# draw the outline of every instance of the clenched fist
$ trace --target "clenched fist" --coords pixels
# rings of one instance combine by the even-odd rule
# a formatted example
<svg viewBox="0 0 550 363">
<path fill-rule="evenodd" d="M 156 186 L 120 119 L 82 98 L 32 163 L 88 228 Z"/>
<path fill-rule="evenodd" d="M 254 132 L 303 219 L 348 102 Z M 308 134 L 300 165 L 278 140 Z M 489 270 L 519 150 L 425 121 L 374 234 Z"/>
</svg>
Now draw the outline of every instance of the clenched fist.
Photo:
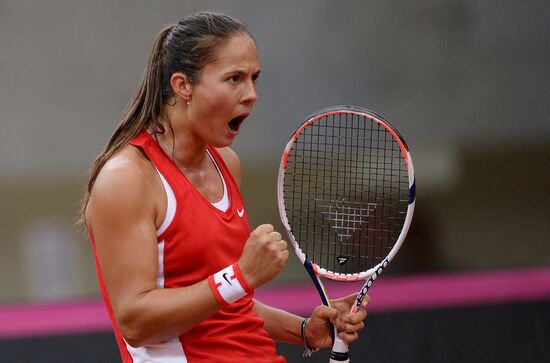
<svg viewBox="0 0 550 363">
<path fill-rule="evenodd" d="M 239 267 L 249 285 L 253 288 L 258 287 L 271 280 L 279 273 L 285 264 L 289 256 L 287 248 L 287 243 L 282 239 L 281 234 L 275 231 L 273 226 L 269 224 L 264 224 L 257 227 L 250 235 L 245 245 L 241 256 L 238 262 Z"/>
</svg>

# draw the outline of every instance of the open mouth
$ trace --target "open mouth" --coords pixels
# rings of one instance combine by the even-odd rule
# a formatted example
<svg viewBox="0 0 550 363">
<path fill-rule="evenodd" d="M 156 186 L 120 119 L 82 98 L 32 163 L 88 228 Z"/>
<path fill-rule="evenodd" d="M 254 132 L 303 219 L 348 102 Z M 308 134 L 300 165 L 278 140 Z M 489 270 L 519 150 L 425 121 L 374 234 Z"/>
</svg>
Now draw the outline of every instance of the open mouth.
<svg viewBox="0 0 550 363">
<path fill-rule="evenodd" d="M 247 116 L 248 115 L 243 115 L 233 118 L 228 124 L 230 129 L 234 132 L 238 132 L 239 129 L 241 125 L 244 121 Z"/>
</svg>

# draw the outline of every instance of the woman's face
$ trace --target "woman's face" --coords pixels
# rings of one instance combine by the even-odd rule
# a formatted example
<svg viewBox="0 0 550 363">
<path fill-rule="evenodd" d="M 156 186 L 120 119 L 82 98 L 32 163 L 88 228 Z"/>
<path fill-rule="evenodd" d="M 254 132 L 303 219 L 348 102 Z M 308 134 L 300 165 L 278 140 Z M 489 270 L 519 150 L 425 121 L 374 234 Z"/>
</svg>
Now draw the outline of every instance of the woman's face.
<svg viewBox="0 0 550 363">
<path fill-rule="evenodd" d="M 214 61 L 205 65 L 202 70 L 199 82 L 192 86 L 192 91 L 190 105 L 188 112 L 194 132 L 200 138 L 210 145 L 217 147 L 229 146 L 234 140 L 244 119 L 249 115 L 257 98 L 256 87 L 256 81 L 260 72 L 260 67 L 255 42 L 248 36 L 239 34 L 230 38 L 217 49 Z"/>
</svg>

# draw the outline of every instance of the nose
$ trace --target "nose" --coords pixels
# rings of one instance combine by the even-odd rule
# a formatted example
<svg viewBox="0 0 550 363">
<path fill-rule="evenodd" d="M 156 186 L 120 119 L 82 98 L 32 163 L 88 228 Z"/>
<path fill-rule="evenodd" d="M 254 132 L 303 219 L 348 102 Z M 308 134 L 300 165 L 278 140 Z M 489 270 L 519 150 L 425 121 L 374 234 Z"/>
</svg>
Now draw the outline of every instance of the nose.
<svg viewBox="0 0 550 363">
<path fill-rule="evenodd" d="M 249 80 L 246 84 L 246 88 L 243 95 L 242 101 L 245 103 L 252 105 L 256 102 L 257 98 L 258 98 L 256 90 L 256 84 L 251 80 Z"/>
</svg>

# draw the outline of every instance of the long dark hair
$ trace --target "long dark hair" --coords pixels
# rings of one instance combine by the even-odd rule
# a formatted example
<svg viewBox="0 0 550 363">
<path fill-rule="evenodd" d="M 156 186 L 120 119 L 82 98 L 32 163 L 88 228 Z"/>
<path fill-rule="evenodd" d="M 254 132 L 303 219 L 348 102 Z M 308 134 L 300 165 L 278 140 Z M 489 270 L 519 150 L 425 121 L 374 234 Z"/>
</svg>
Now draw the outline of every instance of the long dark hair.
<svg viewBox="0 0 550 363">
<path fill-rule="evenodd" d="M 170 79 L 173 73 L 178 72 L 184 73 L 191 84 L 199 83 L 202 67 L 214 59 L 217 48 L 225 41 L 234 35 L 241 33 L 254 39 L 243 22 L 223 14 L 212 12 L 198 12 L 182 19 L 176 24 L 165 27 L 157 36 L 150 54 L 144 74 L 136 93 L 118 126 L 113 133 L 104 150 L 92 163 L 87 189 L 81 204 L 80 224 L 85 225 L 85 210 L 95 181 L 102 168 L 109 159 L 127 145 L 142 129 L 148 129 L 163 134 L 165 130 L 161 121 L 164 116 L 164 105 L 170 103 L 174 95 L 170 83 Z"/>
</svg>

